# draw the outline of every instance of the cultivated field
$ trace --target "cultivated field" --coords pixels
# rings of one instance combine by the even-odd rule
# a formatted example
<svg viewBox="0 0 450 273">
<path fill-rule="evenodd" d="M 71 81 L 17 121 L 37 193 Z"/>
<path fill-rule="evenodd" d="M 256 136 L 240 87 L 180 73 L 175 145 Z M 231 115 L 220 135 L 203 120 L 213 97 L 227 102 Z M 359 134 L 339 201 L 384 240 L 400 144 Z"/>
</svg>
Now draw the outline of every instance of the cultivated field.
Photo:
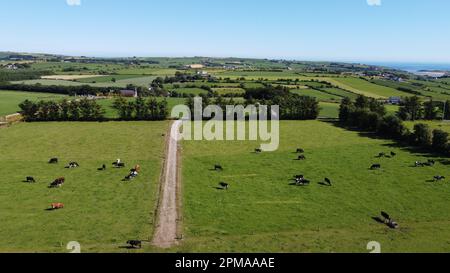
<svg viewBox="0 0 450 273">
<path fill-rule="evenodd" d="M 450 198 L 450 184 L 427 182 L 438 174 L 449 176 L 448 167 L 440 162 L 434 168 L 413 168 L 413 163 L 417 160 L 426 161 L 430 156 L 395 146 L 392 142 L 368 137 L 336 127 L 332 124 L 318 121 L 294 121 L 281 123 L 281 147 L 277 152 L 257 154 L 252 152 L 259 144 L 254 142 L 183 142 L 183 180 L 184 240 L 180 251 L 235 252 L 368 252 L 365 247 L 369 241 L 380 241 L 383 252 L 413 252 L 427 251 L 450 252 Z M 380 214 L 382 210 L 387 211 L 400 223 L 400 229 L 392 230 L 372 219 Z M 297 174 L 303 174 L 313 182 L 307 187 L 292 186 L 292 177 Z M 295 150 L 300 147 L 306 150 L 307 161 L 296 161 Z M 379 152 L 397 152 L 396 158 L 374 158 Z M 327 176 L 334 182 L 332 187 L 323 186 L 319 184 Z M 229 182 L 230 190 L 215 189 L 221 181 Z M 379 162 L 383 168 L 378 171 L 370 171 L 369 166 Z M 210 170 L 218 163 L 222 164 L 224 172 L 217 172 Z"/>
<path fill-rule="evenodd" d="M 83 252 L 128 252 L 125 246 L 127 240 L 149 240 L 152 236 L 159 181 L 164 151 L 164 139 L 162 135 L 168 129 L 168 122 L 110 122 L 106 123 L 46 123 L 18 124 L 8 128 L 0 129 L 0 163 L 2 167 L 0 173 L 0 252 L 68 252 L 65 245 L 71 241 L 79 241 Z M 142 168 L 141 175 L 131 182 L 121 182 L 135 164 L 140 164 Z M 62 188 L 48 189 L 49 183 L 62 176 L 67 179 Z M 113 169 L 110 164 L 118 158 L 127 164 L 126 169 Z M 46 211 L 53 202 L 61 202 L 65 204 L 65 209 L 54 211 Z M 80 168 L 68 170 L 63 167 L 71 161 L 80 163 Z M 26 176 L 33 176 L 37 181 L 36 185 L 22 182 Z M 53 166 L 47 163 L 50 157 L 59 157 L 60 163 Z M 96 170 L 103 164 L 107 164 L 107 171 Z"/>
</svg>

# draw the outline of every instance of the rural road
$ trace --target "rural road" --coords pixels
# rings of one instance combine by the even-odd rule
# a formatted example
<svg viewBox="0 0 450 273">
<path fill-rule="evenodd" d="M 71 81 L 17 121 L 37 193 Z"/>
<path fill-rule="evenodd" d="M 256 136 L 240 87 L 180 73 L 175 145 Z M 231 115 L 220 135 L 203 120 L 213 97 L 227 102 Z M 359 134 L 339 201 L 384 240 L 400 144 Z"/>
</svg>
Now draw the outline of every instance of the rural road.
<svg viewBox="0 0 450 273">
<path fill-rule="evenodd" d="M 161 188 L 161 193 L 158 210 L 158 215 L 156 231 L 153 240 L 153 245 L 163 248 L 168 248 L 174 246 L 177 242 L 177 230 L 178 208 L 177 204 L 178 176 L 177 174 L 178 168 L 177 164 L 178 160 L 178 145 L 180 138 L 179 129 L 182 123 L 182 120 L 176 120 L 172 125 L 170 135 L 168 138 L 168 146 L 163 175 Z"/>
</svg>

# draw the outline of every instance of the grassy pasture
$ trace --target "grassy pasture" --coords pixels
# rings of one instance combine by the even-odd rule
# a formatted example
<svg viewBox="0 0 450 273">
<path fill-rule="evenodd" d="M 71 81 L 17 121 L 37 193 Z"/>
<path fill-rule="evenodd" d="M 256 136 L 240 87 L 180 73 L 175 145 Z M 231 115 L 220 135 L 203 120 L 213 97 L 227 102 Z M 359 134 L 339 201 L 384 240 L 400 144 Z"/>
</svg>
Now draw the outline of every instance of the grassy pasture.
<svg viewBox="0 0 450 273">
<path fill-rule="evenodd" d="M 98 87 L 116 87 L 125 88 L 129 84 L 133 84 L 139 86 L 149 86 L 156 77 L 157 76 L 147 76 L 131 77 L 128 75 L 122 79 L 118 79 L 115 83 L 110 80 L 106 80 L 110 77 L 98 77 L 92 78 L 88 80 L 87 79 L 74 81 L 64 80 L 52 80 L 48 79 L 30 80 L 14 82 L 13 83 L 33 85 L 35 84 L 48 85 L 76 86 L 87 85 Z"/>
<path fill-rule="evenodd" d="M 338 96 L 331 94 L 319 91 L 320 90 L 310 89 L 291 89 L 290 92 L 300 95 L 305 96 L 315 97 L 317 100 L 322 101 L 340 101 L 342 98 Z"/>
<path fill-rule="evenodd" d="M 433 168 L 414 168 L 410 166 L 417 160 L 427 161 L 428 156 L 397 147 L 390 141 L 370 138 L 319 121 L 289 121 L 281 123 L 281 143 L 278 152 L 258 154 L 252 152 L 259 142 L 209 142 L 183 141 L 183 166 L 184 242 L 177 250 L 192 252 L 202 251 L 211 252 L 368 252 L 365 247 L 369 241 L 381 242 L 383 252 L 450 252 L 450 198 L 450 186 L 449 182 L 431 183 L 426 181 L 438 173 L 449 176 L 448 167 L 439 163 Z M 373 220 L 382 210 L 388 211 L 401 225 L 400 230 L 391 230 Z M 294 174 L 303 174 L 313 182 L 309 187 L 290 186 L 291 179 Z M 295 149 L 300 147 L 306 150 L 307 161 L 296 161 Z M 393 151 L 399 155 L 392 159 L 379 159 L 374 157 L 379 153 Z M 335 182 L 333 187 L 318 185 L 325 177 L 329 177 Z M 215 189 L 221 181 L 230 183 L 229 191 Z M 223 164 L 224 172 L 215 172 L 210 169 L 217 163 Z M 381 171 L 367 170 L 373 163 L 382 163 Z"/>
<path fill-rule="evenodd" d="M 10 91 L 0 90 L 0 116 L 2 116 L 15 113 L 20 110 L 18 105 L 22 102 L 27 99 L 31 101 L 50 100 L 57 100 L 61 99 L 65 96 L 63 95 L 44 93 L 25 92 L 15 91 Z"/>
<path fill-rule="evenodd" d="M 46 123 L 20 124 L 4 129 L 0 129 L 0 165 L 0 221 L 2 225 L 0 232 L 0 252 L 67 252 L 66 245 L 69 241 L 79 241 L 83 252 L 124 252 L 128 250 L 119 248 L 129 239 L 149 240 L 153 231 L 153 220 L 164 148 L 164 139 L 162 135 L 168 129 L 168 122 L 109 122 L 107 123 Z M 130 183 L 120 182 L 134 164 L 140 164 L 142 168 L 141 175 Z M 66 177 L 66 184 L 60 189 L 47 189 L 48 184 L 60 176 Z M 110 163 L 119 157 L 128 164 L 126 169 L 112 169 Z M 66 207 L 58 211 L 46 211 L 51 202 L 63 202 Z M 76 161 L 82 166 L 78 169 L 68 170 L 63 167 L 70 161 Z M 38 180 L 36 184 L 23 183 L 24 177 L 32 175 Z M 47 164 L 48 158 L 58 156 L 61 162 L 55 166 Z M 103 164 L 107 164 L 107 171 L 101 172 L 96 170 Z"/>
<path fill-rule="evenodd" d="M 359 94 L 362 94 L 369 97 L 378 98 L 387 98 L 393 96 L 411 96 L 411 94 L 399 91 L 395 89 L 384 86 L 374 84 L 364 80 L 357 78 L 351 77 L 346 78 L 327 78 L 326 81 L 336 85 L 343 89 Z"/>
</svg>

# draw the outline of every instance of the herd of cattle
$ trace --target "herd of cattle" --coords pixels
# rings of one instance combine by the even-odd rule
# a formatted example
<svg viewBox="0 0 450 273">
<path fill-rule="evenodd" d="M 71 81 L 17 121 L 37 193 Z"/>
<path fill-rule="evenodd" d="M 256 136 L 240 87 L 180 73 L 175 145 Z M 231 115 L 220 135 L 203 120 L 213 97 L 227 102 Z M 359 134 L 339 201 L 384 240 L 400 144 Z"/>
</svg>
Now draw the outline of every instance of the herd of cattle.
<svg viewBox="0 0 450 273">
<path fill-rule="evenodd" d="M 136 165 L 130 172 L 122 181 L 130 181 L 138 176 L 141 169 L 140 165 Z M 66 181 L 65 177 L 59 177 L 49 184 L 48 188 L 59 188 L 63 186 Z M 63 203 L 51 203 L 49 210 L 56 210 L 65 208 Z M 111 164 L 116 168 L 124 168 L 126 164 L 120 161 L 122 160 L 118 159 Z M 76 162 L 71 162 L 64 168 L 70 169 L 79 168 L 81 165 Z M 25 182 L 30 183 L 37 183 L 35 177 L 31 176 L 27 176 Z M 56 158 L 52 158 L 47 162 L 50 164 L 58 164 L 60 159 Z M 101 171 L 106 171 L 106 166 L 104 163 L 103 166 L 97 170 Z"/>
<path fill-rule="evenodd" d="M 383 218 L 381 222 L 385 224 L 389 227 L 395 229 L 399 227 L 398 223 L 393 220 L 386 212 L 382 212 L 381 214 Z M 307 186 L 311 184 L 310 180 L 306 179 L 304 175 L 300 174 L 301 175 L 294 175 L 293 180 L 296 182 L 291 185 L 302 186 Z M 433 167 L 436 163 L 436 161 L 430 159 L 426 162 L 415 161 L 414 167 Z M 396 152 L 391 152 L 388 154 L 384 152 L 380 152 L 376 158 L 393 158 L 397 156 Z M 306 160 L 305 151 L 304 149 L 298 148 L 295 153 L 299 154 L 296 160 Z M 318 184 L 328 186 L 333 186 L 331 179 L 325 177 L 323 181 Z M 220 182 L 218 190 L 219 189 L 229 190 L 230 186 L 227 182 Z M 376 163 L 372 164 L 369 170 L 379 170 L 382 168 L 382 164 Z M 432 181 L 436 182 L 445 180 L 446 178 L 441 175 L 435 175 Z M 221 164 L 217 164 L 213 167 L 215 171 L 223 171 L 224 169 Z M 257 154 L 263 153 L 263 149 L 258 148 L 253 151 Z"/>
</svg>

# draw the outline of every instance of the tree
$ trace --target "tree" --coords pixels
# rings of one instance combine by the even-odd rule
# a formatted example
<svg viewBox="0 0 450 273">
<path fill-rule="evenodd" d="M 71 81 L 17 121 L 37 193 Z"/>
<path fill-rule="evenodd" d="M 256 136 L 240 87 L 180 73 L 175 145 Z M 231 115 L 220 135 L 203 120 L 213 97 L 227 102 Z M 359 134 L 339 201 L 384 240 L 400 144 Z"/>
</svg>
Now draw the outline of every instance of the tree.
<svg viewBox="0 0 450 273">
<path fill-rule="evenodd" d="M 377 113 L 378 115 L 382 117 L 386 115 L 387 113 L 387 111 L 385 105 L 381 102 L 373 98 L 372 97 L 369 101 L 369 107 L 370 111 Z"/>
<path fill-rule="evenodd" d="M 397 117 L 392 115 L 388 115 L 390 116 L 385 116 L 380 122 L 379 126 L 378 127 L 378 133 L 383 136 L 390 137 L 397 139 L 401 139 L 405 137 L 404 136 L 409 134 L 408 130 L 407 129 L 403 124 L 400 118 Z"/>
<path fill-rule="evenodd" d="M 34 121 L 36 120 L 36 116 L 39 108 L 38 108 L 37 104 L 28 100 L 26 100 L 20 104 L 19 103 L 20 110 L 21 108 L 21 113 L 24 118 L 25 121 Z"/>
<path fill-rule="evenodd" d="M 400 119 L 404 120 L 409 120 L 414 121 L 422 118 L 423 110 L 420 101 L 419 97 L 415 96 L 411 97 L 407 97 L 403 99 L 403 102 L 397 114 Z"/>
<path fill-rule="evenodd" d="M 437 129 L 433 131 L 432 144 L 434 150 L 438 152 L 447 152 L 447 150 L 449 146 L 448 139 L 449 141 L 449 133 L 446 132 L 442 130 Z"/>
<path fill-rule="evenodd" d="M 73 121 L 79 121 L 80 119 L 80 114 L 79 103 L 76 101 L 71 101 L 70 105 L 69 106 L 70 119 Z"/>
<path fill-rule="evenodd" d="M 361 109 L 368 108 L 369 106 L 369 102 L 368 98 L 362 95 L 359 95 L 355 101 L 354 106 Z"/>
<path fill-rule="evenodd" d="M 450 100 L 448 100 L 445 102 L 444 109 L 444 119 L 446 120 L 450 120 Z"/>
<path fill-rule="evenodd" d="M 67 121 L 69 120 L 69 118 L 70 104 L 66 98 L 65 98 L 61 101 L 60 106 L 61 110 L 60 119 L 60 120 Z"/>
<path fill-rule="evenodd" d="M 138 97 L 135 102 L 136 118 L 138 120 L 142 120 L 146 119 L 148 111 L 145 100 L 141 97 Z"/>
<path fill-rule="evenodd" d="M 414 143 L 419 146 L 424 147 L 428 147 L 432 145 L 432 134 L 428 125 L 420 123 L 414 126 L 413 139 Z"/>
<path fill-rule="evenodd" d="M 433 120 L 437 119 L 438 111 L 436 108 L 432 99 L 430 99 L 430 100 L 424 103 L 424 111 L 423 109 L 424 115 L 424 119 L 429 120 Z"/>
<path fill-rule="evenodd" d="M 340 105 L 339 114 L 339 120 L 343 123 L 347 123 L 351 112 L 354 110 L 354 106 L 350 98 L 346 97 L 344 98 L 343 98 Z"/>
<path fill-rule="evenodd" d="M 113 109 L 117 110 L 118 114 L 121 119 L 125 119 L 127 114 L 127 101 L 122 97 L 117 97 L 113 103 L 112 106 Z"/>
</svg>

